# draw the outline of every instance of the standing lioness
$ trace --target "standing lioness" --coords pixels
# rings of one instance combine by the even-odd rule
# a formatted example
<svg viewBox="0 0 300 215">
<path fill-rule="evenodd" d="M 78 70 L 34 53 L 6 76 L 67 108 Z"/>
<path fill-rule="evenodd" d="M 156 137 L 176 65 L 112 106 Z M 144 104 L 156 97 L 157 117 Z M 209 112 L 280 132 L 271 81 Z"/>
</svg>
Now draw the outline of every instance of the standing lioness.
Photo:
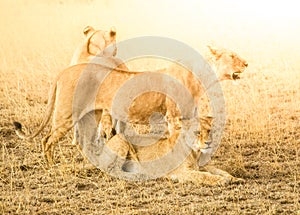
<svg viewBox="0 0 300 215">
<path fill-rule="evenodd" d="M 96 64 L 81 64 L 70 67 L 60 73 L 52 86 L 50 96 L 48 100 L 47 114 L 37 132 L 32 135 L 28 136 L 24 134 L 20 123 L 15 123 L 17 134 L 22 138 L 30 138 L 34 137 L 43 130 L 48 123 L 53 113 L 53 119 L 50 133 L 43 139 L 43 150 L 48 162 L 52 163 L 54 149 L 56 144 L 74 125 L 72 117 L 73 111 L 73 97 L 79 79 L 84 72 L 87 72 L 86 80 L 80 80 L 88 83 L 100 73 L 107 73 L 105 81 L 103 81 L 97 95 L 94 110 L 101 110 L 106 109 L 111 110 L 112 100 L 121 85 L 134 76 L 144 74 L 141 72 L 133 72 L 117 69 L 113 69 L 120 66 L 120 61 L 114 58 L 107 58 L 103 57 L 104 65 Z M 225 80 L 233 80 L 237 79 L 247 66 L 247 62 L 234 53 L 229 51 L 223 50 L 220 51 L 211 49 L 211 53 L 214 59 L 220 81 Z M 159 112 L 166 111 L 165 102 L 166 96 L 158 93 L 153 93 L 151 97 L 145 96 L 141 96 L 141 100 L 136 102 L 136 110 L 132 105 L 131 113 L 140 113 L 138 114 L 131 114 L 133 121 L 146 120 L 145 116 L 150 115 L 152 111 Z M 164 74 L 171 75 L 183 84 L 197 101 L 202 94 L 202 87 L 190 71 L 177 71 L 171 67 L 165 69 L 154 71 L 146 71 Z M 145 110 L 142 104 L 147 104 L 150 106 Z M 78 117 L 82 113 L 77 113 Z"/>
</svg>

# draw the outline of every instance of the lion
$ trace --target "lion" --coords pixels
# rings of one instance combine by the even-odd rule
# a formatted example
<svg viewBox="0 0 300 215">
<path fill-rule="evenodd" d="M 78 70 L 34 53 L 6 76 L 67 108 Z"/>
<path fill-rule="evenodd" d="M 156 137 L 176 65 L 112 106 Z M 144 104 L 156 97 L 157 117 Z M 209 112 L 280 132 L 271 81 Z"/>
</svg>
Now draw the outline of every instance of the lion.
<svg viewBox="0 0 300 215">
<path fill-rule="evenodd" d="M 228 72 L 223 72 L 221 77 L 219 77 L 219 81 L 226 80 L 236 80 L 240 79 L 241 74 L 248 65 L 247 61 L 241 58 L 237 53 L 223 49 L 217 49 L 210 47 L 212 46 L 207 46 L 211 54 L 208 58 L 208 60 L 215 71 L 225 70 Z M 231 73 L 228 71 L 232 71 Z"/>
<path fill-rule="evenodd" d="M 72 59 L 70 63 L 70 66 L 82 63 L 87 63 L 91 61 L 94 57 L 98 55 L 99 56 L 103 55 L 106 56 L 114 56 L 117 54 L 116 39 L 116 30 L 112 27 L 109 32 L 101 30 L 96 30 L 92 27 L 90 26 L 86 26 L 83 30 L 84 37 L 84 41 L 78 47 L 73 55 Z M 111 46 L 110 49 L 107 47 Z"/>
<path fill-rule="evenodd" d="M 70 66 L 82 63 L 97 62 L 98 59 L 97 56 L 107 56 L 109 57 L 117 55 L 116 38 L 116 30 L 112 27 L 109 32 L 101 30 L 96 30 L 90 26 L 86 26 L 83 30 L 84 37 L 84 41 L 78 47 L 73 55 Z M 76 131 L 75 129 L 72 144 L 77 146 Z M 120 68 L 125 69 L 123 70 L 128 70 L 125 64 L 120 64 Z M 100 63 L 102 63 L 101 60 L 100 58 Z"/>
<path fill-rule="evenodd" d="M 248 63 L 237 54 L 234 52 L 224 49 L 215 49 L 210 46 L 208 46 L 210 52 L 209 63 L 214 67 L 218 74 L 218 82 L 229 80 L 236 80 L 240 79 L 240 76 L 248 65 Z M 160 96 L 161 95 L 154 97 L 152 93 L 152 101 L 147 101 L 151 103 L 150 105 L 148 102 L 148 107 L 155 107 L 155 103 L 160 103 L 162 99 L 166 101 L 167 110 L 165 114 L 165 118 L 168 123 L 168 131 L 170 136 L 174 130 L 178 129 L 180 126 L 179 110 L 177 108 L 175 103 L 169 98 L 166 99 Z M 149 108 L 146 114 L 144 109 L 145 101 L 149 95 L 146 92 L 144 95 L 140 95 L 137 99 L 132 102 L 132 107 L 135 109 L 129 109 L 129 117 L 132 122 L 138 124 L 142 122 L 147 124 L 149 119 L 151 115 L 156 110 Z M 191 92 L 197 104 L 200 100 L 200 97 L 204 95 L 202 87 L 191 73 L 186 73 L 187 75 L 181 78 L 180 82 Z M 163 73 L 171 76 L 180 77 L 184 70 L 184 68 L 177 64 L 173 64 L 167 69 Z M 126 126 L 121 124 L 118 128 L 118 133 L 122 133 Z M 166 110 L 161 110 L 158 112 L 163 112 Z M 199 111 L 198 114 L 202 114 Z M 143 115 L 140 114 L 142 111 Z"/>
<path fill-rule="evenodd" d="M 21 138 L 26 139 L 31 139 L 38 135 L 45 127 L 49 123 L 52 113 L 53 117 L 50 133 L 42 139 L 43 153 L 48 163 L 53 163 L 53 159 L 54 149 L 57 143 L 76 123 L 84 114 L 92 110 L 101 110 L 106 109 L 111 111 L 113 98 L 123 84 L 131 78 L 145 74 L 160 74 L 172 76 L 179 80 L 191 93 L 196 101 L 204 93 L 200 84 L 190 71 L 186 70 L 183 71 L 172 67 L 155 71 L 135 72 L 122 69 L 123 62 L 113 57 L 104 57 L 99 57 L 97 64 L 85 63 L 72 66 L 62 71 L 55 80 L 49 95 L 46 115 L 37 131 L 30 135 L 26 135 L 22 130 L 22 126 L 19 122 L 14 122 L 17 135 Z M 166 116 L 168 103 L 174 106 L 172 102 L 167 102 L 166 95 L 154 91 L 150 96 L 146 93 L 138 97 L 129 108 L 129 118 L 131 123 L 148 123 L 149 118 L 153 112 L 160 112 Z M 227 80 L 235 80 L 244 70 L 247 66 L 247 62 L 231 51 L 219 51 L 211 49 L 212 56 L 215 56 L 215 62 L 217 66 L 220 81 Z M 82 109 L 78 112 L 74 111 L 74 96 L 79 79 L 83 86 L 91 87 L 95 83 L 100 84 L 95 80 L 100 76 L 105 77 L 105 81 L 103 81 L 96 94 L 96 97 L 91 99 L 96 99 L 93 107 L 87 107 L 94 102 L 92 100 L 86 101 L 91 94 L 88 88 L 77 91 L 84 97 L 85 101 L 77 104 L 83 105 Z M 170 84 L 167 82 L 162 82 L 162 84 Z M 147 103 L 147 108 L 142 107 Z M 168 111 L 172 113 L 175 111 Z"/>
<path fill-rule="evenodd" d="M 185 182 L 190 181 L 199 184 L 203 184 L 212 186 L 219 185 L 224 185 L 230 183 L 242 183 L 244 180 L 240 178 L 236 178 L 225 171 L 219 169 L 211 165 L 207 165 L 203 167 L 199 167 L 198 163 L 199 157 L 209 149 L 211 144 L 210 133 L 213 118 L 210 116 L 199 117 L 200 123 L 199 129 L 194 131 L 195 136 L 195 141 L 192 145 L 186 141 L 186 144 L 190 147 L 191 151 L 179 166 L 169 172 L 165 177 L 169 179 L 181 182 Z M 146 146 L 133 145 L 124 138 L 122 134 L 118 134 L 108 141 L 106 144 L 116 157 L 122 158 L 125 162 L 121 167 L 123 171 L 134 173 L 143 173 L 143 163 L 160 159 L 165 155 L 173 150 L 181 130 L 176 130 L 171 137 L 164 139 L 159 139 L 156 143 Z M 116 159 L 117 158 L 111 158 L 113 163 Z M 184 126 L 188 126 L 186 122 Z"/>
</svg>

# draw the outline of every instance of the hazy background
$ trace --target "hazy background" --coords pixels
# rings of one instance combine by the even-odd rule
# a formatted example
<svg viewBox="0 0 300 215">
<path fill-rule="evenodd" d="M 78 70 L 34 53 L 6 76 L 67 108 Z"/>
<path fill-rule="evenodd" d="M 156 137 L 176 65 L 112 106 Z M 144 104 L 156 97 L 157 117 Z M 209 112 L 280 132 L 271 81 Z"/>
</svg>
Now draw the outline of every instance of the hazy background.
<svg viewBox="0 0 300 215">
<path fill-rule="evenodd" d="M 271 58 L 278 58 L 289 62 L 298 59 L 298 54 L 300 50 L 299 34 L 300 28 L 300 16 L 298 11 L 298 3 L 292 0 L 280 1 L 246 1 L 230 0 L 226 1 L 218 0 L 178 1 L 167 0 L 163 1 L 146 1 L 130 0 L 126 1 L 110 0 L 85 0 L 45 0 L 41 1 L 33 0 L 11 0 L 0 0 L 0 17 L 1 43 L 4 43 L 16 34 L 20 35 L 17 41 L 12 41 L 20 46 L 30 46 L 37 52 L 47 44 L 46 52 L 56 48 L 56 52 L 66 52 L 69 56 L 80 40 L 82 30 L 87 24 L 103 29 L 108 29 L 112 26 L 116 27 L 119 41 L 125 39 L 143 35 L 153 35 L 171 37 L 184 42 L 203 52 L 208 44 L 232 49 L 251 58 L 258 54 L 272 54 Z M 61 41 L 53 41 L 54 39 L 61 38 Z M 289 58 L 284 57 L 288 52 Z M 51 40 L 51 46 L 47 45 Z"/>
</svg>

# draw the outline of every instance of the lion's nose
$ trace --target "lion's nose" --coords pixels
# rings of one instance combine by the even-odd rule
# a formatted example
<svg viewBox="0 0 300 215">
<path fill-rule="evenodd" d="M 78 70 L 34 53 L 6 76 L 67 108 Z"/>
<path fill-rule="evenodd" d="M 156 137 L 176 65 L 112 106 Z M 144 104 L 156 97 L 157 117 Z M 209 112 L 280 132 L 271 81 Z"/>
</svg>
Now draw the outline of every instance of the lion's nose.
<svg viewBox="0 0 300 215">
<path fill-rule="evenodd" d="M 206 141 L 205 143 L 209 148 L 210 146 L 212 142 L 213 141 Z"/>
<path fill-rule="evenodd" d="M 244 63 L 245 67 L 248 67 L 248 63 L 246 62 Z"/>
</svg>

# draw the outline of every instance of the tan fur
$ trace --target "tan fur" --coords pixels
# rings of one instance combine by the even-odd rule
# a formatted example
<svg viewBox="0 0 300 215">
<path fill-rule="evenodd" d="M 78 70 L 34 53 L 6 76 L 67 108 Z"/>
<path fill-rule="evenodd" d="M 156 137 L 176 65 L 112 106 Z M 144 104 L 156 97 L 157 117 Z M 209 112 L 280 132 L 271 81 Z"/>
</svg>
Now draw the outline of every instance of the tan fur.
<svg viewBox="0 0 300 215">
<path fill-rule="evenodd" d="M 105 144 L 116 154 L 116 155 L 120 157 L 120 158 L 133 160 L 138 162 L 139 160 L 137 156 L 137 154 L 132 144 L 128 143 L 125 139 L 121 134 L 119 134 L 114 136 Z"/>
<path fill-rule="evenodd" d="M 84 39 L 82 43 L 82 44 L 79 45 L 74 54 L 71 61 L 70 66 L 82 63 L 88 63 L 92 61 L 95 62 L 98 60 L 95 56 L 102 56 L 104 55 L 109 57 L 114 56 L 115 56 L 117 52 L 116 41 L 116 31 L 113 27 L 109 32 L 101 30 L 96 30 L 92 27 L 90 26 L 86 26 L 83 30 Z M 76 133 L 75 129 L 72 144 L 75 145 L 77 144 Z M 104 50 L 110 45 L 112 50 Z M 119 68 L 128 69 L 124 65 Z M 101 60 L 100 58 L 100 63 L 102 63 Z"/>
<path fill-rule="evenodd" d="M 111 110 L 112 105 L 112 101 L 116 93 L 123 84 L 132 77 L 142 74 L 142 72 L 130 72 L 126 71 L 127 67 L 114 58 L 101 58 L 104 60 L 99 64 L 79 64 L 68 68 L 60 73 L 56 79 L 52 88 L 50 98 L 48 105 L 48 111 L 43 124 L 35 134 L 39 133 L 45 126 L 53 113 L 53 119 L 50 133 L 43 139 L 43 151 L 48 162 L 52 163 L 54 149 L 57 142 L 73 127 L 72 112 L 72 108 L 73 98 L 77 83 L 83 71 L 90 73 L 92 75 L 107 69 L 107 67 L 115 68 L 116 67 L 122 68 L 123 70 L 116 69 L 111 71 L 99 89 L 95 104 L 94 110 L 101 110 L 106 109 Z M 160 93 L 150 93 L 151 96 L 144 94 L 138 97 L 131 105 L 129 109 L 129 118 L 131 123 L 148 123 L 149 118 L 153 112 L 161 112 L 162 114 L 166 114 L 167 110 L 166 96 Z M 179 69 L 175 67 L 169 67 L 171 68 L 154 71 L 158 73 L 168 74 L 176 78 L 189 90 L 196 101 L 203 93 L 202 89 L 199 83 L 195 78 L 190 71 Z M 231 68 L 237 62 L 232 62 L 233 58 L 227 58 L 229 62 L 224 62 L 223 57 L 227 56 L 230 52 L 226 54 L 224 53 L 215 61 L 226 63 L 226 68 Z M 221 77 L 226 73 L 233 73 L 232 69 L 228 72 L 221 70 Z M 147 104 L 148 108 L 144 108 L 145 104 Z M 22 137 L 21 132 L 19 132 L 21 138 Z M 88 67 L 88 71 L 86 71 L 87 65 Z M 240 68 L 238 72 L 242 72 Z M 87 112 L 92 110 L 86 110 Z M 20 131 L 22 129 L 16 129 Z M 170 112 L 175 112 L 171 110 Z"/>
<path fill-rule="evenodd" d="M 183 163 L 177 168 L 168 174 L 167 177 L 173 180 L 177 180 L 181 182 L 191 181 L 198 184 L 204 184 L 213 186 L 216 185 L 224 185 L 230 183 L 239 183 L 244 181 L 243 179 L 234 177 L 225 171 L 219 169 L 213 166 L 209 165 L 200 168 L 197 162 L 201 155 L 202 151 L 207 147 L 206 142 L 210 142 L 209 133 L 211 128 L 212 122 L 210 117 L 206 117 L 201 120 L 200 125 L 200 132 L 198 135 L 197 142 L 200 149 L 197 151 L 193 150 Z M 160 144 L 170 150 L 174 147 L 170 144 Z M 143 152 L 148 154 L 151 149 Z M 174 138 L 172 141 L 174 144 Z M 140 156 L 137 157 L 140 159 Z M 140 154 L 139 152 L 136 153 Z"/>
<path fill-rule="evenodd" d="M 211 63 L 210 64 L 215 67 L 215 71 L 219 71 L 220 77 L 219 75 L 219 80 L 233 80 L 240 79 L 240 75 L 245 69 L 248 65 L 248 63 L 238 55 L 236 53 L 229 51 L 225 49 L 215 49 L 209 46 L 208 47 L 212 57 L 207 60 L 211 61 Z"/>
<path fill-rule="evenodd" d="M 243 179 L 234 177 L 225 171 L 219 169 L 210 165 L 203 167 L 200 169 L 197 163 L 198 160 L 201 155 L 201 149 L 207 148 L 206 142 L 209 142 L 209 134 L 212 123 L 212 117 L 202 117 L 201 120 L 199 134 L 197 137 L 197 144 L 199 144 L 199 150 L 195 151 L 192 151 L 179 167 L 176 168 L 166 175 L 167 178 L 181 182 L 185 182 L 190 181 L 199 184 L 204 184 L 213 186 L 216 185 L 224 185 L 230 183 L 238 183 L 243 182 Z M 132 145 L 129 143 L 119 134 L 115 136 L 109 141 L 106 144 L 113 152 L 120 157 L 124 159 L 134 160 L 140 162 L 138 163 L 153 161 L 161 158 L 173 149 L 180 132 L 178 129 L 170 138 L 166 139 L 162 139 L 158 141 L 154 144 L 147 146 L 135 146 L 132 150 Z"/>
<path fill-rule="evenodd" d="M 110 31 L 96 30 L 92 27 L 88 26 L 83 29 L 84 39 L 83 41 L 76 50 L 73 56 L 71 61 L 70 66 L 82 63 L 87 63 L 91 61 L 96 55 L 115 56 L 117 52 L 116 44 L 116 33 L 115 29 L 112 28 Z M 111 50 L 104 50 L 111 45 Z"/>
<path fill-rule="evenodd" d="M 112 131 L 113 133 L 113 125 L 112 118 L 109 111 L 106 109 L 104 109 L 102 113 L 101 119 L 99 125 L 100 135 L 101 137 L 106 139 L 107 142 L 113 136 Z"/>
</svg>

